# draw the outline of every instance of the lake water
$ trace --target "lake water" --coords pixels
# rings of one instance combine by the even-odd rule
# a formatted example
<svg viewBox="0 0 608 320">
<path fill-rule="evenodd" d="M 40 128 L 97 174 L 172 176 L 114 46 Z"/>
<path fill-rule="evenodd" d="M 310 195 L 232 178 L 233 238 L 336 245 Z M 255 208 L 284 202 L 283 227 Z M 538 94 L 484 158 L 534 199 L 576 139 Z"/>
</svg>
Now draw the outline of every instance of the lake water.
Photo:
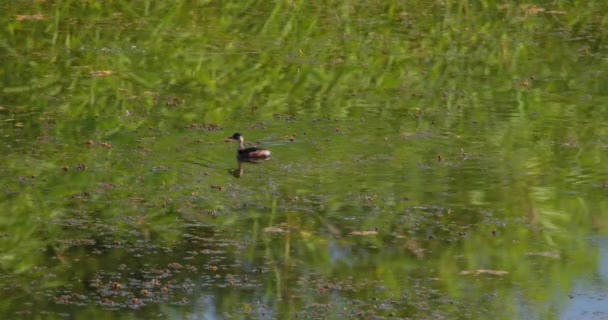
<svg viewBox="0 0 608 320">
<path fill-rule="evenodd" d="M 608 317 L 606 302 L 608 285 L 608 169 L 606 159 L 608 140 L 606 16 L 608 5 L 601 2 L 533 4 L 440 2 L 225 1 L 129 2 L 31 2 L 0 3 L 0 76 L 0 177 L 0 313 L 4 318 L 237 319 L 301 318 L 306 319 L 398 318 L 419 319 L 601 319 Z M 236 132 L 243 134 L 248 145 L 271 149 L 272 159 L 259 163 L 238 163 L 235 143 L 226 138 Z"/>
</svg>

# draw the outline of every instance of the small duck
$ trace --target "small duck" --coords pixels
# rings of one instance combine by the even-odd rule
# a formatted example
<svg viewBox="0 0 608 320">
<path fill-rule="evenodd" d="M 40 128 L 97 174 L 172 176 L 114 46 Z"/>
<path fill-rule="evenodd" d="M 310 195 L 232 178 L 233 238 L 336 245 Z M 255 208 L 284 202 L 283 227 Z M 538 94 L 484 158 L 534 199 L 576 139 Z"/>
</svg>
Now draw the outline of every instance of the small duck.
<svg viewBox="0 0 608 320">
<path fill-rule="evenodd" d="M 242 161 L 257 162 L 269 159 L 271 154 L 270 150 L 259 148 L 254 147 L 246 148 L 244 146 L 244 137 L 240 133 L 236 133 L 231 136 L 227 138 L 230 139 L 239 141 L 239 145 L 237 151 L 237 158 Z"/>
</svg>

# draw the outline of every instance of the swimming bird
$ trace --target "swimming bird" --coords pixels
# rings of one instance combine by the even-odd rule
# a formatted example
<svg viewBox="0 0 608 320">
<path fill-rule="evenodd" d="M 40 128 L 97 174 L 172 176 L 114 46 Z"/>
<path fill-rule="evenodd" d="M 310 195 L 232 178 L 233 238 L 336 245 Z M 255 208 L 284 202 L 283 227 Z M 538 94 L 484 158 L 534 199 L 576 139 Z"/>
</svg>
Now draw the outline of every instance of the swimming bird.
<svg viewBox="0 0 608 320">
<path fill-rule="evenodd" d="M 237 158 L 243 161 L 256 162 L 269 159 L 271 154 L 270 150 L 255 147 L 245 148 L 244 143 L 244 137 L 240 133 L 236 133 L 231 136 L 227 138 L 230 139 L 239 141 L 239 145 L 237 151 Z"/>
</svg>

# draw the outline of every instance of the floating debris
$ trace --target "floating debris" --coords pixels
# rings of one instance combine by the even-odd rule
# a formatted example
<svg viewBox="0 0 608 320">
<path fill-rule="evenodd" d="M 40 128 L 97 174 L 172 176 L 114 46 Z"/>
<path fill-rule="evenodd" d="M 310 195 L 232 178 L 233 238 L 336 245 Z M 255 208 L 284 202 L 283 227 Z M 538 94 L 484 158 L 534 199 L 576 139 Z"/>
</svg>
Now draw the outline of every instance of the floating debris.
<svg viewBox="0 0 608 320">
<path fill-rule="evenodd" d="M 287 233 L 288 231 L 284 229 L 278 227 L 274 227 L 270 226 L 272 227 L 267 227 L 263 229 L 264 232 L 271 233 Z"/>
<path fill-rule="evenodd" d="M 459 274 L 464 275 L 475 274 L 473 275 L 485 274 L 496 275 L 500 276 L 508 274 L 508 272 L 507 271 L 499 270 L 479 269 L 475 269 L 473 270 L 464 270 L 459 273 Z"/>
<path fill-rule="evenodd" d="M 92 76 L 101 77 L 105 76 L 109 76 L 113 74 L 114 74 L 114 72 L 110 70 L 98 70 L 96 71 L 92 71 L 91 74 Z"/>
<path fill-rule="evenodd" d="M 361 235 L 363 236 L 374 235 L 378 234 L 378 232 L 374 230 L 369 230 L 365 231 L 353 231 L 349 234 L 354 235 Z"/>
<path fill-rule="evenodd" d="M 556 259 L 560 259 L 561 257 L 559 253 L 555 252 L 551 252 L 547 251 L 548 252 L 527 252 L 526 255 L 531 256 L 539 256 L 552 258 Z"/>
<path fill-rule="evenodd" d="M 216 124 L 212 124 L 204 123 L 200 124 L 195 123 L 185 126 L 186 129 L 197 130 L 216 131 L 223 130 L 223 129 L 220 125 Z"/>
<path fill-rule="evenodd" d="M 45 19 L 44 15 L 40 14 L 35 14 L 33 15 L 15 15 L 15 20 L 20 21 L 38 21 L 43 20 Z"/>
</svg>

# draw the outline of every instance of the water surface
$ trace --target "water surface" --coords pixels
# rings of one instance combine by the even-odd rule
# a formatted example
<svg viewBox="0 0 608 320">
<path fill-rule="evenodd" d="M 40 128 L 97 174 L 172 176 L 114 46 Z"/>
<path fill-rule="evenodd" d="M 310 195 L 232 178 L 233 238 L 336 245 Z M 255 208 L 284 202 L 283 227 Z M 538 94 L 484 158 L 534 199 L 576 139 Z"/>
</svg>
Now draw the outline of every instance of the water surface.
<svg viewBox="0 0 608 320">
<path fill-rule="evenodd" d="M 606 90 L 605 5 L 599 2 L 544 4 L 379 3 L 275 2 L 79 3 L 2 3 L 0 126 L 1 174 L 0 261 L 0 313 L 9 318 L 80 318 L 84 317 L 217 319 L 238 318 L 409 318 L 600 319 L 605 317 L 606 149 Z M 236 162 L 236 145 L 225 140 L 238 131 L 252 144 L 273 150 L 272 160 L 257 164 Z"/>
</svg>

